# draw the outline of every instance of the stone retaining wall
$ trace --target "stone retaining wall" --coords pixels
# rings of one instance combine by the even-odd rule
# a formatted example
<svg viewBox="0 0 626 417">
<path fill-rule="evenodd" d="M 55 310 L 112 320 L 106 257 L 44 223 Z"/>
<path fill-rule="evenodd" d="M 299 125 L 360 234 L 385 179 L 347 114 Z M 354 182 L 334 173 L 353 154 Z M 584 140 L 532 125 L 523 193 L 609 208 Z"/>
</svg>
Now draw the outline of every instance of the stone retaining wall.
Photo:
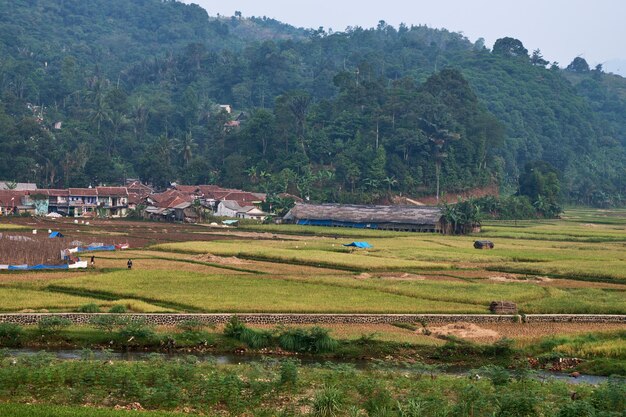
<svg viewBox="0 0 626 417">
<path fill-rule="evenodd" d="M 135 321 L 144 321 L 148 324 L 157 325 L 174 325 L 183 321 L 192 319 L 208 324 L 224 324 L 234 315 L 243 322 L 251 324 L 283 324 L 287 325 L 308 324 L 378 324 L 407 323 L 452 323 L 457 322 L 486 323 L 507 323 L 516 322 L 520 323 L 549 322 L 606 323 L 626 323 L 626 315 L 566 315 L 562 314 L 542 315 L 524 315 L 448 314 L 289 314 L 233 314 L 229 313 L 215 314 L 134 314 L 118 314 Z M 87 324 L 94 315 L 106 315 L 110 313 L 6 313 L 0 315 L 0 323 L 5 322 L 27 325 L 35 325 L 44 317 L 56 316 L 65 318 L 76 324 Z"/>
<path fill-rule="evenodd" d="M 524 321 L 528 323 L 553 322 L 566 323 L 564 322 L 583 323 L 626 323 L 626 315 L 613 315 L 591 314 L 534 314 L 532 315 L 527 315 L 523 316 Z"/>
</svg>

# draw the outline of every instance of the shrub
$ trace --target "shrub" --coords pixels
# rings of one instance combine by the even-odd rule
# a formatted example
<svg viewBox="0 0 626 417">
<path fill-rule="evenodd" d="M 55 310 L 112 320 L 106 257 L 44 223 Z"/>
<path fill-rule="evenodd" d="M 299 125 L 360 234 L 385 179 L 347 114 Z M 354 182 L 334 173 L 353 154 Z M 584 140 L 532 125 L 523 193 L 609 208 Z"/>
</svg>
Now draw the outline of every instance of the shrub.
<svg viewBox="0 0 626 417">
<path fill-rule="evenodd" d="M 626 409 L 626 385 L 622 377 L 610 377 L 607 383 L 601 385 L 594 393 L 591 399 L 592 404 L 599 410 L 622 412 Z"/>
<path fill-rule="evenodd" d="M 12 347 L 19 346 L 20 342 L 20 338 L 24 330 L 19 325 L 11 323 L 0 323 L 0 346 Z"/>
<path fill-rule="evenodd" d="M 143 322 L 139 321 L 134 321 L 125 324 L 117 333 L 117 337 L 121 344 L 125 346 L 136 345 L 147 345 L 153 343 L 157 340 L 157 336 L 153 329 L 148 326 Z"/>
<path fill-rule="evenodd" d="M 58 332 L 69 327 L 72 323 L 70 320 L 62 317 L 54 316 L 48 316 L 42 318 L 38 323 L 38 327 L 39 331 L 43 334 L 50 334 Z"/>
<path fill-rule="evenodd" d="M 248 328 L 246 328 L 241 332 L 239 340 L 254 349 L 259 349 L 268 347 L 273 344 L 272 333 L 268 331 L 259 331 Z"/>
<path fill-rule="evenodd" d="M 372 391 L 368 393 L 365 401 L 363 407 L 367 412 L 368 416 L 385 417 L 391 415 L 391 412 L 394 406 L 393 400 L 388 390 L 383 386 L 377 386 Z"/>
<path fill-rule="evenodd" d="M 235 339 L 240 340 L 241 334 L 247 327 L 241 322 L 237 316 L 232 316 L 226 325 L 224 329 L 224 335 Z"/>
<path fill-rule="evenodd" d="M 500 366 L 492 365 L 488 365 L 480 368 L 475 372 L 479 375 L 483 375 L 491 381 L 494 386 L 499 386 L 507 384 L 510 380 L 510 373 L 504 368 Z"/>
<path fill-rule="evenodd" d="M 200 321 L 196 319 L 188 319 L 178 323 L 176 327 L 182 331 L 183 332 L 201 332 L 206 326 L 205 324 Z"/>
<path fill-rule="evenodd" d="M 499 398 L 499 409 L 495 415 L 497 417 L 532 417 L 539 416 L 537 409 L 537 398 L 528 392 L 523 395 L 519 393 L 510 393 Z"/>
<path fill-rule="evenodd" d="M 115 304 L 117 305 L 113 305 L 109 310 L 109 313 L 121 314 L 126 312 L 127 311 L 125 306 L 120 304 Z"/>
<path fill-rule="evenodd" d="M 343 402 L 343 395 L 340 390 L 334 387 L 325 387 L 316 394 L 313 400 L 312 409 L 313 415 L 316 417 L 336 417 L 341 409 Z"/>
<path fill-rule="evenodd" d="M 260 331 L 248 328 L 234 315 L 225 326 L 224 333 L 227 337 L 231 337 L 244 343 L 254 349 L 264 348 L 273 345 L 273 337 L 271 332 L 267 331 Z"/>
<path fill-rule="evenodd" d="M 308 330 L 296 328 L 297 329 L 287 329 L 280 334 L 278 339 L 280 347 L 285 350 L 297 352 L 320 353 L 333 351 L 338 347 L 338 342 L 330 336 L 328 330 L 318 327 L 314 327 Z"/>
<path fill-rule="evenodd" d="M 492 346 L 485 348 L 485 354 L 492 354 L 499 357 L 506 357 L 511 356 L 514 352 L 513 346 L 515 342 L 511 339 L 507 338 L 502 338 L 495 342 Z"/>
<path fill-rule="evenodd" d="M 99 313 L 100 309 L 98 305 L 94 303 L 90 303 L 82 306 L 78 309 L 79 312 L 84 313 Z"/>
<path fill-rule="evenodd" d="M 297 384 L 298 376 L 298 361 L 289 359 L 282 361 L 280 367 L 280 385 L 289 385 L 294 386 Z"/>
<path fill-rule="evenodd" d="M 99 315 L 91 318 L 89 323 L 101 330 L 105 331 L 109 333 L 113 332 L 117 328 L 126 324 L 126 320 L 121 317 L 113 315 Z"/>
<path fill-rule="evenodd" d="M 558 411 L 557 417 L 596 417 L 596 411 L 594 407 L 589 403 L 585 401 L 575 401 L 567 404 Z"/>
</svg>

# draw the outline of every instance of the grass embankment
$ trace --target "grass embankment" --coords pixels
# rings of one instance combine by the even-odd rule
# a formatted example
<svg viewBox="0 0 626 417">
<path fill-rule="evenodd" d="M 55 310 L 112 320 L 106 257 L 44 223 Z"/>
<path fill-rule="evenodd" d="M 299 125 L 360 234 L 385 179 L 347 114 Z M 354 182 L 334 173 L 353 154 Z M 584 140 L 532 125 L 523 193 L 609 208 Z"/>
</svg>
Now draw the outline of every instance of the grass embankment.
<svg viewBox="0 0 626 417">
<path fill-rule="evenodd" d="M 0 401 L 38 403 L 34 412 L 59 410 L 56 405 L 142 408 L 150 410 L 185 411 L 192 414 L 269 415 L 330 417 L 343 415 L 398 416 L 416 415 L 425 416 L 503 416 L 619 415 L 626 406 L 626 386 L 622 380 L 612 380 L 599 386 L 581 385 L 576 386 L 576 400 L 571 400 L 571 389 L 565 382 L 533 380 L 525 371 L 513 373 L 499 366 L 484 367 L 475 372 L 483 376 L 481 380 L 438 375 L 436 367 L 414 362 L 404 370 L 377 368 L 361 371 L 348 364 L 330 364 L 320 367 L 304 367 L 292 360 L 259 362 L 255 364 L 219 366 L 211 362 L 200 362 L 193 356 L 170 361 L 154 356 L 147 361 L 127 362 L 92 360 L 87 356 L 84 360 L 61 362 L 43 353 L 31 357 L 5 358 L 0 361 Z M 23 412 L 27 406 L 4 404 L 1 409 Z M 61 408 L 62 413 L 75 411 Z M 70 416 L 82 416 L 81 411 Z M 50 409 L 45 404 L 55 404 Z"/>
<path fill-rule="evenodd" d="M 0 348 L 63 349 L 106 349 L 169 352 L 226 353 L 241 351 L 282 354 L 290 352 L 298 354 L 314 354 L 337 358 L 382 358 L 398 360 L 413 360 L 417 358 L 443 363 L 468 366 L 497 362 L 505 366 L 516 366 L 513 360 L 525 357 L 539 357 L 543 365 L 565 358 L 583 358 L 586 372 L 626 375 L 626 329 L 618 324 L 579 325 L 570 323 L 535 326 L 526 324 L 492 325 L 478 326 L 466 323 L 449 324 L 401 323 L 389 325 L 330 325 L 323 328 L 314 325 L 290 326 L 244 325 L 235 316 L 226 326 L 208 326 L 194 320 L 185 321 L 174 327 L 163 326 L 157 327 L 130 320 L 122 315 L 96 315 L 90 324 L 77 326 L 60 317 L 45 318 L 36 326 L 22 326 L 4 323 L 0 325 Z"/>
<path fill-rule="evenodd" d="M 562 357 L 581 358 L 586 360 L 577 367 L 581 372 L 603 375 L 617 375 L 626 376 L 626 330 L 619 330 L 610 332 L 598 332 L 575 335 L 555 335 L 542 338 L 530 344 L 528 342 L 519 344 L 527 355 L 537 357 L 541 360 L 548 362 Z"/>
</svg>

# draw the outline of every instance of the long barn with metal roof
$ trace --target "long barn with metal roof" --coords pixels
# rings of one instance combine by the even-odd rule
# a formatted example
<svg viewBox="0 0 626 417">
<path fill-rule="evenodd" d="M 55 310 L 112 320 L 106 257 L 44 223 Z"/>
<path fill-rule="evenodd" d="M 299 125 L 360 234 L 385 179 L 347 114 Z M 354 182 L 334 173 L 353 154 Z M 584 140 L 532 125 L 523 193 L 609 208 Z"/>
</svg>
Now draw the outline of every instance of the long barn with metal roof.
<svg viewBox="0 0 626 417">
<path fill-rule="evenodd" d="M 352 205 L 348 204 L 297 204 L 283 218 L 283 222 L 304 225 L 311 225 L 335 227 L 347 227 L 402 231 L 429 232 L 442 232 L 443 226 L 441 210 L 437 207 L 415 206 Z"/>
</svg>

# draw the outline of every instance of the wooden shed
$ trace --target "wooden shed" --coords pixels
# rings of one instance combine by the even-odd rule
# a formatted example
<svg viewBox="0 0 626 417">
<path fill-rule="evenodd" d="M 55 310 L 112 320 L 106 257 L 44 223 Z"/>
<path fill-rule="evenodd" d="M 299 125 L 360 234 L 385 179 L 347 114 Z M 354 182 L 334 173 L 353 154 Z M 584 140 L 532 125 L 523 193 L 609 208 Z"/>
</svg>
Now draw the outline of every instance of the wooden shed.
<svg viewBox="0 0 626 417">
<path fill-rule="evenodd" d="M 492 313 L 497 314 L 517 314 L 517 307 L 515 303 L 510 301 L 492 301 L 489 308 Z"/>
<path fill-rule="evenodd" d="M 418 206 L 394 206 L 372 205 L 326 204 L 297 204 L 283 217 L 283 222 L 304 225 L 310 225 L 334 227 L 342 227 L 365 228 L 383 230 L 422 232 L 442 232 L 442 214 L 440 209 L 436 207 Z"/>
</svg>

